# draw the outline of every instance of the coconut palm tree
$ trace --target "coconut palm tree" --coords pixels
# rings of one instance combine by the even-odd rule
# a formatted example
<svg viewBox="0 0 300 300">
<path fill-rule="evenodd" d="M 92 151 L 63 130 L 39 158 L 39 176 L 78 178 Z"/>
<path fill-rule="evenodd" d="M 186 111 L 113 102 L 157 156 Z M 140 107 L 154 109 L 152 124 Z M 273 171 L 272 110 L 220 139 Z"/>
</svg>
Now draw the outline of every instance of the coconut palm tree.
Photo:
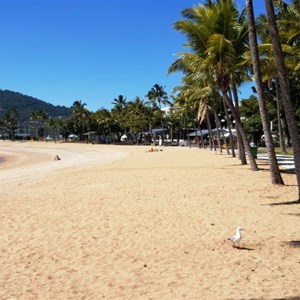
<svg viewBox="0 0 300 300">
<path fill-rule="evenodd" d="M 291 99 L 290 91 L 286 71 L 282 49 L 280 42 L 280 39 L 276 22 L 276 16 L 275 16 L 273 4 L 271 0 L 265 0 L 266 12 L 267 12 L 268 26 L 270 33 L 276 61 L 280 86 L 282 94 L 284 111 L 286 116 L 287 123 L 292 142 L 295 163 L 295 167 L 298 186 L 298 200 L 300 203 L 300 139 L 295 116 L 294 109 Z"/>
<path fill-rule="evenodd" d="M 112 105 L 113 104 L 115 109 L 120 110 L 124 109 L 127 103 L 127 102 L 126 98 L 122 95 L 120 95 L 112 101 Z"/>
<path fill-rule="evenodd" d="M 161 109 L 162 108 L 162 104 L 165 105 L 170 104 L 172 103 L 168 100 L 168 96 L 165 90 L 164 91 L 164 87 L 158 84 L 155 84 L 151 89 L 146 96 L 152 104 L 153 107 L 156 107 L 156 105 L 158 106 L 160 113 L 161 126 L 162 130 L 162 137 L 164 142 L 164 130 L 163 117 L 163 113 Z"/>
<path fill-rule="evenodd" d="M 52 136 L 55 142 L 56 142 L 59 137 L 58 128 L 59 130 L 59 124 L 58 120 L 60 119 L 56 119 L 49 117 L 46 124 L 49 128 L 51 132 L 51 138 Z"/>
<path fill-rule="evenodd" d="M 113 118 L 116 125 L 115 128 L 116 133 L 118 140 L 119 140 L 122 135 L 125 134 L 126 136 L 128 130 L 127 125 L 126 109 L 127 103 L 127 98 L 122 95 L 120 95 L 111 102 L 114 106 L 111 111 L 112 117 Z"/>
<path fill-rule="evenodd" d="M 284 54 L 284 59 L 285 69 L 287 73 L 290 87 L 294 87 L 297 86 L 297 73 L 300 67 L 300 53 L 299 49 L 300 43 L 300 11 L 299 7 L 295 1 L 291 4 L 281 0 L 274 1 L 274 6 L 276 10 L 276 23 L 280 37 L 281 47 Z M 286 153 L 283 138 L 282 121 L 283 121 L 281 112 L 282 100 L 277 70 L 277 66 L 271 41 L 267 17 L 264 14 L 258 17 L 258 30 L 262 43 L 259 47 L 262 66 L 263 79 L 270 83 L 274 84 L 276 95 L 273 97 L 276 99 L 277 109 L 277 117 L 278 129 L 281 152 Z M 295 95 L 295 88 L 292 89 L 292 100 L 295 104 L 295 99 L 297 99 L 299 95 Z"/>
<path fill-rule="evenodd" d="M 282 106 L 280 94 L 280 89 L 277 74 L 276 63 L 274 57 L 274 53 L 272 47 L 267 24 L 267 20 L 265 15 L 260 15 L 257 19 L 256 26 L 259 37 L 262 43 L 258 45 L 260 57 L 260 62 L 262 79 L 268 89 L 264 89 L 264 95 L 266 99 L 271 97 L 276 100 L 277 118 L 277 122 L 279 141 L 280 148 L 282 153 L 287 153 L 283 137 L 283 132 L 281 108 Z M 273 81 L 275 88 L 275 95 L 271 94 L 269 88 L 272 87 Z M 252 58 L 248 63 L 252 64 Z M 287 45 L 283 46 L 287 49 Z M 291 70 L 294 68 L 292 66 Z"/>
<path fill-rule="evenodd" d="M 14 107 L 6 112 L 3 118 L 3 126 L 9 133 L 11 140 L 14 141 L 15 139 L 15 133 L 18 127 L 19 119 L 19 114 L 18 112 Z"/>
<path fill-rule="evenodd" d="M 240 35 L 238 31 L 242 28 L 244 33 L 244 24 L 239 24 L 238 19 L 238 12 L 231 0 L 225 1 L 220 0 L 215 4 L 210 1 L 205 5 L 201 5 L 182 11 L 187 20 L 178 21 L 174 25 L 176 29 L 185 34 L 188 40 L 188 45 L 198 57 L 198 63 L 197 72 L 195 75 L 195 79 L 208 73 L 213 74 L 213 86 L 217 85 L 218 89 L 221 93 L 224 101 L 234 117 L 237 127 L 240 132 L 245 148 L 248 153 L 249 162 L 252 170 L 257 171 L 257 165 L 251 152 L 245 131 L 237 110 L 231 101 L 228 95 L 231 75 L 236 69 L 238 55 L 236 44 L 241 44 L 238 51 L 242 51 L 245 46 L 242 38 L 246 35 Z M 237 43 L 237 39 L 241 39 L 241 43 Z"/>
<path fill-rule="evenodd" d="M 86 107 L 86 103 L 84 103 L 80 100 L 76 100 L 78 101 L 74 101 L 73 105 L 71 107 L 72 113 L 72 117 L 74 124 L 74 129 L 78 134 L 82 134 L 90 131 L 90 118 L 91 114 Z M 89 134 L 87 137 L 87 143 L 89 139 Z"/>
<path fill-rule="evenodd" d="M 98 127 L 98 131 L 101 132 L 101 140 L 107 143 L 111 134 L 111 129 L 113 122 L 113 120 L 111 112 L 108 110 L 103 108 L 98 110 L 94 113 L 94 118 L 96 123 Z"/>
<path fill-rule="evenodd" d="M 129 101 L 127 106 L 126 109 L 127 123 L 131 133 L 135 134 L 136 143 L 140 142 L 139 141 L 138 136 L 142 137 L 143 132 L 147 131 L 147 127 L 148 123 L 147 118 L 147 113 L 148 111 L 145 104 L 144 100 L 139 97 L 135 97 L 135 99 L 131 101 Z"/>
<path fill-rule="evenodd" d="M 48 118 L 48 116 L 46 112 L 41 109 L 40 110 L 31 112 L 30 117 L 30 119 L 37 122 L 37 128 L 38 126 L 37 135 L 37 140 L 38 140 L 43 137 L 44 137 L 44 128 L 45 122 Z"/>
<path fill-rule="evenodd" d="M 260 114 L 262 122 L 269 161 L 270 166 L 271 180 L 273 184 L 283 184 L 283 182 L 278 165 L 273 142 L 270 128 L 266 104 L 265 100 L 263 96 L 262 78 L 260 66 L 259 55 L 257 43 L 257 37 L 256 33 L 254 16 L 252 0 L 246 0 L 246 8 L 248 16 L 249 22 L 249 39 L 251 52 L 252 56 L 253 68 L 259 102 Z"/>
</svg>

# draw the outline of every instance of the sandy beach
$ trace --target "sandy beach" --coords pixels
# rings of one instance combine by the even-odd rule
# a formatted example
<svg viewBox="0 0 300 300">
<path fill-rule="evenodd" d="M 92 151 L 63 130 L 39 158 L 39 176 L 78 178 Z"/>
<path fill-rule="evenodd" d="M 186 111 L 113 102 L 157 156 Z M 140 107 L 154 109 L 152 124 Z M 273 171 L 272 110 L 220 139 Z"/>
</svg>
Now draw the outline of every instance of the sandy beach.
<svg viewBox="0 0 300 300">
<path fill-rule="evenodd" d="M 291 204 L 297 197 L 296 177 L 284 172 L 285 187 L 272 185 L 265 161 L 258 161 L 261 171 L 252 173 L 249 166 L 241 166 L 238 160 L 229 156 L 225 152 L 221 155 L 208 150 L 184 147 L 161 147 L 162 151 L 148 152 L 150 147 L 138 146 L 113 146 L 35 142 L 0 142 L 0 156 L 5 160 L 0 163 L 1 212 L 0 231 L 0 299 L 300 299 L 300 205 Z M 228 239 L 239 225 L 244 229 L 240 249 L 233 247 Z M 53 161 L 55 155 L 60 155 L 61 161 Z"/>
</svg>

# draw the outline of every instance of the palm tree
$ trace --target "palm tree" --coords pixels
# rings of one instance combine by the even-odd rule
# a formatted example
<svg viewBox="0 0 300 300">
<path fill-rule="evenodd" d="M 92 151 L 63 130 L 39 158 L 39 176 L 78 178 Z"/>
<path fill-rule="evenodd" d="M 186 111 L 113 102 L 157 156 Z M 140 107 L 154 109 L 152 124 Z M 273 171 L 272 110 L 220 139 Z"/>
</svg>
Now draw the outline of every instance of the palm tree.
<svg viewBox="0 0 300 300">
<path fill-rule="evenodd" d="M 191 145 L 189 135 L 189 128 L 195 128 L 195 122 L 194 122 L 196 110 L 198 110 L 198 114 L 197 118 L 198 124 L 201 117 L 200 125 L 208 113 L 208 110 L 202 109 L 204 110 L 200 113 L 198 100 L 194 100 L 192 96 L 195 90 L 193 86 L 187 83 L 188 79 L 185 78 L 186 84 L 182 86 L 178 86 L 173 89 L 173 92 L 179 92 L 174 99 L 174 108 L 180 110 L 182 122 L 182 127 L 186 129 L 186 133 L 188 140 L 188 144 Z"/>
<path fill-rule="evenodd" d="M 111 134 L 111 129 L 113 121 L 113 119 L 110 111 L 106 109 L 103 108 L 98 110 L 94 113 L 94 117 L 97 125 L 98 125 L 98 129 L 102 134 L 101 140 L 106 142 L 107 143 Z"/>
<path fill-rule="evenodd" d="M 245 39 L 245 35 L 241 35 L 239 30 L 244 30 L 244 24 L 241 25 L 238 21 L 238 12 L 231 0 L 225 1 L 220 0 L 215 4 L 210 1 L 206 2 L 206 6 L 200 5 L 197 7 L 185 10 L 181 13 L 188 19 L 186 20 L 175 22 L 175 28 L 185 34 L 189 41 L 188 46 L 192 48 L 194 55 L 198 55 L 198 62 L 197 72 L 193 74 L 196 79 L 207 74 L 212 74 L 213 82 L 211 83 L 213 86 L 217 85 L 218 89 L 221 93 L 224 101 L 234 117 L 237 127 L 241 134 L 245 149 L 246 149 L 252 170 L 257 171 L 257 165 L 251 152 L 245 131 L 237 110 L 228 96 L 231 74 L 236 70 L 237 60 L 240 56 L 236 50 L 242 51 L 245 47 L 245 41 L 243 43 L 243 37 Z M 238 49 L 236 44 L 240 44 Z M 242 161 L 243 165 L 247 161 Z M 238 39 L 242 40 L 238 43 Z"/>
<path fill-rule="evenodd" d="M 82 103 L 81 99 L 76 101 L 75 100 L 73 104 L 71 107 L 72 113 L 72 117 L 74 124 L 74 129 L 78 134 L 82 134 L 87 131 L 88 133 L 90 130 L 90 117 L 91 113 L 86 108 L 86 103 Z M 87 143 L 89 139 L 89 134 L 88 136 Z"/>
<path fill-rule="evenodd" d="M 259 55 L 257 43 L 257 39 L 255 25 L 254 17 L 252 0 L 246 0 L 246 7 L 248 15 L 249 21 L 249 38 L 252 57 L 254 75 L 255 79 L 259 103 L 260 112 L 264 133 L 270 166 L 271 179 L 273 184 L 283 184 L 283 182 L 278 165 L 273 142 L 270 128 L 266 104 L 263 95 L 262 78 L 260 66 Z"/>
<path fill-rule="evenodd" d="M 18 111 L 14 108 L 12 108 L 5 113 L 3 120 L 3 124 L 9 133 L 11 140 L 14 141 L 15 139 L 15 132 L 18 127 L 19 119 L 19 115 Z"/>
<path fill-rule="evenodd" d="M 138 137 L 142 137 L 144 131 L 145 133 L 147 126 L 148 123 L 147 118 L 147 109 L 144 100 L 139 97 L 135 97 L 135 99 L 129 102 L 128 103 L 126 111 L 127 123 L 131 133 L 135 135 L 136 143 L 140 142 Z"/>
<path fill-rule="evenodd" d="M 295 1 L 293 2 L 295 3 L 288 5 L 285 1 L 279 0 L 273 2 L 277 12 L 276 19 L 276 24 L 278 28 L 278 33 L 280 33 L 280 39 L 282 51 L 284 54 L 284 59 L 285 69 L 287 73 L 291 92 L 291 96 L 293 103 L 298 97 L 297 93 L 295 96 L 295 86 L 297 86 L 297 74 L 300 67 L 299 63 L 300 59 L 299 45 L 300 39 L 300 11 L 299 7 Z M 273 48 L 269 34 L 269 29 L 267 17 L 264 15 L 260 15 L 258 21 L 258 31 L 263 44 L 259 45 L 261 57 L 262 65 L 263 79 L 274 84 L 276 93 L 275 100 L 276 98 L 277 110 L 277 114 L 278 130 L 281 152 L 286 153 L 283 140 L 282 119 L 281 107 L 282 105 L 281 92 L 279 82 L 276 62 Z M 296 88 L 296 94 L 299 88 Z"/>
<path fill-rule="evenodd" d="M 272 47 L 267 24 L 267 20 L 265 15 L 260 15 L 257 20 L 256 27 L 262 43 L 258 46 L 260 54 L 260 61 L 262 76 L 263 81 L 268 88 L 263 90 L 266 100 L 269 98 L 274 98 L 276 102 L 277 116 L 277 122 L 279 141 L 281 153 L 287 153 L 283 137 L 283 132 L 281 108 L 282 107 L 280 93 L 280 89 L 277 74 L 276 63 L 274 57 L 274 53 Z M 272 87 L 272 82 L 274 82 L 275 90 L 276 93 L 275 96 L 270 92 L 270 87 Z M 252 65 L 252 60 L 248 62 Z M 287 45 L 284 46 L 287 47 Z"/>
<path fill-rule="evenodd" d="M 37 122 L 38 127 L 37 138 L 38 140 L 42 137 L 44 136 L 44 124 L 48 117 L 47 113 L 41 109 L 40 110 L 31 112 L 31 114 L 30 119 Z"/>
<path fill-rule="evenodd" d="M 161 110 L 162 106 L 161 108 L 162 103 L 164 105 L 170 104 L 170 101 L 168 101 L 168 96 L 164 89 L 164 87 L 158 84 L 155 84 L 151 89 L 146 96 L 152 104 L 154 108 L 157 105 L 159 109 L 160 113 L 160 117 L 162 130 L 162 137 L 164 142 L 164 131 L 163 118 L 163 114 Z"/>
<path fill-rule="evenodd" d="M 275 14 L 273 5 L 272 0 L 265 0 L 266 9 L 269 28 L 277 66 L 279 81 L 282 94 L 284 110 L 286 117 L 288 127 L 292 142 L 293 151 L 294 155 L 295 165 L 296 174 L 298 186 L 298 200 L 300 203 L 300 139 L 295 116 L 294 109 L 291 99 L 290 91 L 285 67 L 283 54 L 277 27 Z"/>
<path fill-rule="evenodd" d="M 127 102 L 126 98 L 122 95 L 119 95 L 117 99 L 116 97 L 112 102 L 114 106 L 111 112 L 114 120 L 117 126 L 116 127 L 116 132 L 118 140 L 123 134 L 127 135 L 127 123 L 126 110 Z"/>
<path fill-rule="evenodd" d="M 117 99 L 116 97 L 112 102 L 112 105 L 113 103 L 115 109 L 121 110 L 124 109 L 127 103 L 127 102 L 126 98 L 122 95 L 119 95 Z"/>
<path fill-rule="evenodd" d="M 231 0 L 227 1 L 218 1 L 217 4 L 211 5 L 211 10 L 220 17 L 208 41 L 208 47 L 207 52 L 212 53 L 205 58 L 205 63 L 213 67 L 215 79 L 222 94 L 223 99 L 234 118 L 244 144 L 253 171 L 257 171 L 258 169 L 250 148 L 244 128 L 237 109 L 233 104 L 228 94 L 230 86 L 231 75 L 236 70 L 236 66 L 238 62 L 237 58 L 241 57 L 239 53 L 246 50 L 245 44 L 247 41 L 245 38 L 244 23 L 241 24 L 238 20 L 238 12 Z M 242 29 L 243 35 L 239 34 Z M 239 38 L 242 40 L 238 42 Z M 241 45 L 238 47 L 235 45 Z M 237 52 L 238 49 L 241 52 Z"/>
</svg>

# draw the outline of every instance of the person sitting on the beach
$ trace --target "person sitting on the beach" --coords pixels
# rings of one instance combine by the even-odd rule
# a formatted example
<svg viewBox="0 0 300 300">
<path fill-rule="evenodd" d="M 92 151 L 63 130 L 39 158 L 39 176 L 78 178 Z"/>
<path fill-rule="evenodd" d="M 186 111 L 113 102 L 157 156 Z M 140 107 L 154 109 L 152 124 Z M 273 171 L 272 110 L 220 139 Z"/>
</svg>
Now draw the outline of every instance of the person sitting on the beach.
<svg viewBox="0 0 300 300">
<path fill-rule="evenodd" d="M 164 151 L 162 149 L 158 150 L 157 148 L 149 148 L 151 149 L 146 152 L 153 152 Z"/>
<path fill-rule="evenodd" d="M 61 159 L 57 154 L 54 159 L 55 160 L 61 160 Z"/>
</svg>

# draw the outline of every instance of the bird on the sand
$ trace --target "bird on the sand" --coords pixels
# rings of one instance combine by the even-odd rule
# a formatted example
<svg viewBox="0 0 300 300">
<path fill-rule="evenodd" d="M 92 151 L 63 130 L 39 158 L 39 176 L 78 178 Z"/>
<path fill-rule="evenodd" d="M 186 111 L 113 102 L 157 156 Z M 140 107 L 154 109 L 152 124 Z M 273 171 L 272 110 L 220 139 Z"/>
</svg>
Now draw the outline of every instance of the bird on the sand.
<svg viewBox="0 0 300 300">
<path fill-rule="evenodd" d="M 239 244 L 242 238 L 241 231 L 242 230 L 244 230 L 240 227 L 239 226 L 236 230 L 236 232 L 232 237 L 227 240 L 229 240 L 233 243 L 234 247 L 237 243 L 238 248 L 240 248 L 240 245 Z"/>
</svg>

